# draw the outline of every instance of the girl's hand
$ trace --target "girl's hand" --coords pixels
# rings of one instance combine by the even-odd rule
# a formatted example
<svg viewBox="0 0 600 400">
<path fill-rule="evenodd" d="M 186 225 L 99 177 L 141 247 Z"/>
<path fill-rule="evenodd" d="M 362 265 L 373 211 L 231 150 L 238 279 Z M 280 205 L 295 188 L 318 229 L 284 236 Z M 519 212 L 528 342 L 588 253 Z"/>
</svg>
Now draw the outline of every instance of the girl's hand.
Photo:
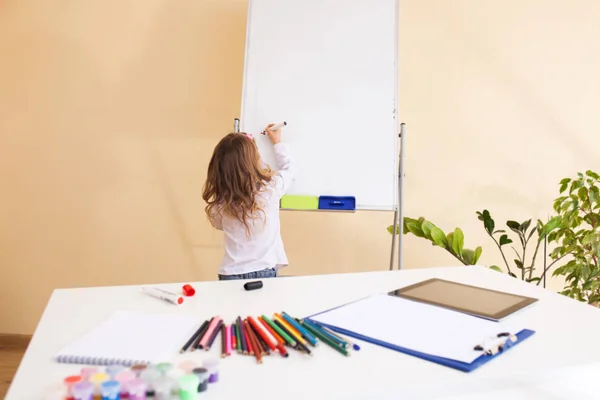
<svg viewBox="0 0 600 400">
<path fill-rule="evenodd" d="M 270 129 L 276 125 L 272 123 L 267 126 L 265 130 L 266 133 L 269 137 L 273 144 L 278 144 L 281 140 L 281 128 L 274 130 Z"/>
</svg>

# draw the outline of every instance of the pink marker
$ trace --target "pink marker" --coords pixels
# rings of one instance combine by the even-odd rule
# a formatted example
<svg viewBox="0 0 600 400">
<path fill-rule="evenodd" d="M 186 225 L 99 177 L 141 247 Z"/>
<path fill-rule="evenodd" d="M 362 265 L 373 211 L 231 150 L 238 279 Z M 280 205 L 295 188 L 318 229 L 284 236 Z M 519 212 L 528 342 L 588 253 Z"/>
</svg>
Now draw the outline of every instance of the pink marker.
<svg viewBox="0 0 600 400">
<path fill-rule="evenodd" d="M 212 321 L 203 337 L 198 346 L 199 350 L 205 348 L 211 336 L 219 322 L 223 319 L 220 318 L 222 317 L 216 316 Z"/>
</svg>

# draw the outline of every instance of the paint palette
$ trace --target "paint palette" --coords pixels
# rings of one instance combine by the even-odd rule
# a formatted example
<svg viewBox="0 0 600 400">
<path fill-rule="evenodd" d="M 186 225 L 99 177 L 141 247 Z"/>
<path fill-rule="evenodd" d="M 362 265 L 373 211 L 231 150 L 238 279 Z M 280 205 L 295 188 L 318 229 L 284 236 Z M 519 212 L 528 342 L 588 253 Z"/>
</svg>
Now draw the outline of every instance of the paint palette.
<svg viewBox="0 0 600 400">
<path fill-rule="evenodd" d="M 144 400 L 150 397 L 155 400 L 194 399 L 198 393 L 207 391 L 210 384 L 218 382 L 218 359 L 208 359 L 201 365 L 191 361 L 185 361 L 176 366 L 167 362 L 149 365 L 143 364 L 134 365 L 128 368 L 120 365 L 111 365 L 102 369 L 95 367 L 85 367 L 81 369 L 80 374 L 66 377 L 63 381 L 66 390 L 65 399 L 70 400 L 91 400 L 100 398 L 104 400 L 117 400 L 121 399 Z"/>
</svg>

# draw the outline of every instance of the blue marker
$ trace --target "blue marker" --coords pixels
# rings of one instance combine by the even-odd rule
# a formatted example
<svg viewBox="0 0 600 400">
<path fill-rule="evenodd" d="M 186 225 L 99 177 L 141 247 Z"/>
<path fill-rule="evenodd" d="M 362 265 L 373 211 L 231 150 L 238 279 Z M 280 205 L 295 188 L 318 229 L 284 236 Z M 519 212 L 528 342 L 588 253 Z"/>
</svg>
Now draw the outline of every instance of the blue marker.
<svg viewBox="0 0 600 400">
<path fill-rule="evenodd" d="M 120 396 L 121 386 L 119 382 L 115 380 L 110 380 L 112 381 L 107 381 L 102 383 L 100 387 L 100 391 L 102 400 L 119 400 Z"/>
<path fill-rule="evenodd" d="M 294 319 L 286 313 L 282 311 L 282 315 L 284 319 L 300 332 L 303 337 L 310 342 L 312 346 L 316 346 L 317 342 L 316 338 L 303 327 Z"/>
</svg>

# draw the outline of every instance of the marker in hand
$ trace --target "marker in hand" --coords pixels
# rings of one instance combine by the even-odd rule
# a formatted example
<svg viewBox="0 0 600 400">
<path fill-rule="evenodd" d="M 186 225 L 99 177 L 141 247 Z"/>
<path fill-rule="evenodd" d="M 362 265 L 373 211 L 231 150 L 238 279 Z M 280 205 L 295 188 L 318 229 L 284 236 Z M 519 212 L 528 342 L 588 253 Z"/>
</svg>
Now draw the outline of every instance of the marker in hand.
<svg viewBox="0 0 600 400">
<path fill-rule="evenodd" d="M 284 121 L 271 127 L 270 129 L 273 131 L 280 129 L 288 124 Z M 265 135 L 266 134 L 266 130 L 260 133 L 263 134 L 261 135 Z"/>
</svg>

